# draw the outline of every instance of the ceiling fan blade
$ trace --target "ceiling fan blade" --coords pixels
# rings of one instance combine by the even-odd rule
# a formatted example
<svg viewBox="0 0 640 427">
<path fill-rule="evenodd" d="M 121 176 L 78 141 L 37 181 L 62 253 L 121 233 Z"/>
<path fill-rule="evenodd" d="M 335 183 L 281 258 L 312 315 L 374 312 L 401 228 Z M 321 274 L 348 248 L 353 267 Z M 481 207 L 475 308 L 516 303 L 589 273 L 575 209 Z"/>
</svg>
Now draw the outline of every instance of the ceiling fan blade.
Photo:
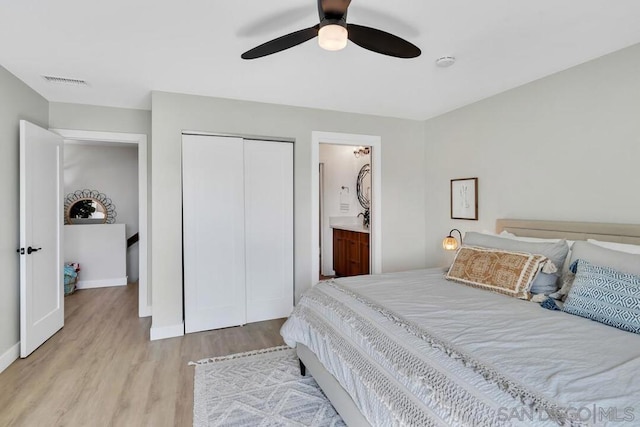
<svg viewBox="0 0 640 427">
<path fill-rule="evenodd" d="M 394 57 L 403 58 L 414 58 L 420 56 L 421 50 L 413 44 L 399 37 L 381 30 L 376 29 L 369 27 L 353 24 L 347 24 L 348 37 L 352 42 L 365 49 L 378 53 Z"/>
<path fill-rule="evenodd" d="M 285 50 L 305 42 L 315 37 L 317 37 L 319 29 L 319 25 L 301 30 L 288 34 L 267 42 L 252 49 L 240 55 L 242 59 L 254 59 L 262 57 Z"/>
<path fill-rule="evenodd" d="M 280 30 L 284 27 L 309 18 L 313 19 L 313 10 L 306 5 L 302 5 L 296 7 L 290 8 L 283 11 L 275 11 L 268 15 L 243 25 L 235 35 L 245 38 L 266 36 Z"/>
</svg>

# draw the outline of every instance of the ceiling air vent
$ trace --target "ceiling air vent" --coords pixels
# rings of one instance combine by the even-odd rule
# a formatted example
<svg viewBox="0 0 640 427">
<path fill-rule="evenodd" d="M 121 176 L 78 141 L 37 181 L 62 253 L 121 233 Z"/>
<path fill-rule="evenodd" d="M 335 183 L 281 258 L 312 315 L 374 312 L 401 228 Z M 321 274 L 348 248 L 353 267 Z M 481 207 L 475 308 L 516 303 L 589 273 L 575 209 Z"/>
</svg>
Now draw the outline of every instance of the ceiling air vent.
<svg viewBox="0 0 640 427">
<path fill-rule="evenodd" d="M 67 78 L 62 77 L 52 76 L 43 75 L 42 77 L 49 83 L 54 84 L 60 84 L 78 86 L 89 86 L 87 81 L 79 79 Z"/>
</svg>

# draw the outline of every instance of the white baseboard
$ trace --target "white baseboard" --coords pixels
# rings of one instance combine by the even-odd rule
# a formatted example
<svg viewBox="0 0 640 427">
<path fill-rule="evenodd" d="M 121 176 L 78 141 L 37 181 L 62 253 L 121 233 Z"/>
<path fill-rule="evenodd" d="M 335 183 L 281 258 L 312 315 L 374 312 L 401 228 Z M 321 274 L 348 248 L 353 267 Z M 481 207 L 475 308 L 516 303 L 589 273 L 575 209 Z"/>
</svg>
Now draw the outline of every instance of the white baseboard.
<svg viewBox="0 0 640 427">
<path fill-rule="evenodd" d="M 77 282 L 76 289 L 86 289 L 107 287 L 118 286 L 127 286 L 127 275 L 126 277 L 109 279 L 95 280 L 83 281 L 81 280 Z"/>
<path fill-rule="evenodd" d="M 150 330 L 150 339 L 151 341 L 182 336 L 184 335 L 184 321 L 179 324 L 161 327 L 156 327 L 152 326 Z"/>
<path fill-rule="evenodd" d="M 3 353 L 0 357 L 0 373 L 10 366 L 13 362 L 19 358 L 20 352 L 20 341 Z"/>
<path fill-rule="evenodd" d="M 152 307 L 150 306 L 139 306 L 139 318 L 152 316 Z"/>
</svg>

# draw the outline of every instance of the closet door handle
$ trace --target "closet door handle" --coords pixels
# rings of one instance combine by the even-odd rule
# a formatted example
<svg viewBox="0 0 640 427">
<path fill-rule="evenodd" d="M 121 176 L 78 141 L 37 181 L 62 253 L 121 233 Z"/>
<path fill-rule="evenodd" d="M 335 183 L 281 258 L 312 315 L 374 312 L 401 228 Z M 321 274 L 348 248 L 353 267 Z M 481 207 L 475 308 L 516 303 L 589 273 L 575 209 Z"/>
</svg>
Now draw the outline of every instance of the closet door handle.
<svg viewBox="0 0 640 427">
<path fill-rule="evenodd" d="M 36 252 L 40 250 L 42 250 L 42 248 L 32 248 L 30 245 L 27 249 L 27 254 L 31 254 L 32 252 Z"/>
</svg>

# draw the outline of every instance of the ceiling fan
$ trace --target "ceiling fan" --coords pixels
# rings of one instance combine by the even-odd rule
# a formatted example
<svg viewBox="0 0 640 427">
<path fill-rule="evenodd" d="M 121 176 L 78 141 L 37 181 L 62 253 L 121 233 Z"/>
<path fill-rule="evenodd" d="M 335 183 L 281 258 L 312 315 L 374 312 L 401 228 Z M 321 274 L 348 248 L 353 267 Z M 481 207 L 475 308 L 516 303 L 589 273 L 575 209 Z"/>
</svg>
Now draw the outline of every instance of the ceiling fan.
<svg viewBox="0 0 640 427">
<path fill-rule="evenodd" d="M 349 7 L 351 0 L 317 0 L 320 21 L 317 25 L 288 34 L 262 44 L 242 54 L 242 59 L 254 59 L 270 55 L 291 48 L 314 38 L 318 36 L 320 47 L 333 51 L 343 49 L 347 43 L 347 39 L 363 48 L 377 53 L 400 58 L 415 58 L 421 54 L 421 50 L 413 44 L 399 37 L 384 31 L 360 25 L 346 23 L 348 6 Z"/>
</svg>

